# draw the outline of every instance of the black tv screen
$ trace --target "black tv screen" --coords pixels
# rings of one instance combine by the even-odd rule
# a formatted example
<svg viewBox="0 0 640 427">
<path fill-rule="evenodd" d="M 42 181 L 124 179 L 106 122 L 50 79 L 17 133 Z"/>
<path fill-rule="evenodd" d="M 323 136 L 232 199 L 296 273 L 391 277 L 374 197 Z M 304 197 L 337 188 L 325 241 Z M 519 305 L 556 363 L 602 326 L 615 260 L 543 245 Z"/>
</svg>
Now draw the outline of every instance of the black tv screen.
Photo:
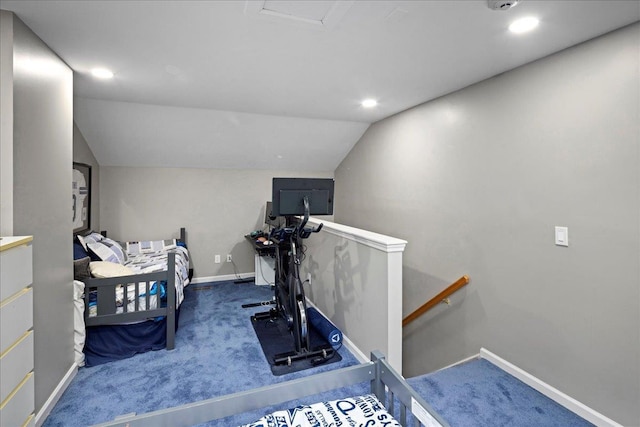
<svg viewBox="0 0 640 427">
<path fill-rule="evenodd" d="M 333 215 L 334 183 L 333 178 L 273 178 L 272 195 L 272 216 L 282 216 L 305 215 L 304 202 L 305 196 L 309 202 L 309 215 Z"/>
</svg>

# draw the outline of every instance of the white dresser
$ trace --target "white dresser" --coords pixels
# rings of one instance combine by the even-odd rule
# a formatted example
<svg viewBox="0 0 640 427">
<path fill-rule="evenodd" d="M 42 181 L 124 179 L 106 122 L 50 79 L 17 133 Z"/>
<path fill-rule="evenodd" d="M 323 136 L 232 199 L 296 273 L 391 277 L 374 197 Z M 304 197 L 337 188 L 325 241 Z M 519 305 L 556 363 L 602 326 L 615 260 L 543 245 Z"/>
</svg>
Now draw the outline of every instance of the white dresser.
<svg viewBox="0 0 640 427">
<path fill-rule="evenodd" d="M 32 236 L 18 236 L 16 237 L 1 237 L 0 242 L 0 426 L 7 427 L 33 426 L 35 405 L 34 392 L 34 342 L 33 319 L 33 297 Z"/>
</svg>

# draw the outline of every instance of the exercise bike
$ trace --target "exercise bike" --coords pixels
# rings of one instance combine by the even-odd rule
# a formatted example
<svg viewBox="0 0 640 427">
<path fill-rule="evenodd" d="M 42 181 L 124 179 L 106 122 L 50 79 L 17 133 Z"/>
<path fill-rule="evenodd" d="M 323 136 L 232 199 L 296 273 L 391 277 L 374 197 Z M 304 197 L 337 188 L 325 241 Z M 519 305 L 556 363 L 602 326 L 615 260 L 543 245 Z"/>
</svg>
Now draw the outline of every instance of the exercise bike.
<svg viewBox="0 0 640 427">
<path fill-rule="evenodd" d="M 306 228 L 309 217 L 309 199 L 305 196 L 303 200 L 304 206 L 304 218 L 298 223 L 296 218 L 292 216 L 287 217 L 285 227 L 272 231 L 270 239 L 275 246 L 276 251 L 274 299 L 275 307 L 267 312 L 255 314 L 254 318 L 258 320 L 283 318 L 293 336 L 294 350 L 289 352 L 278 354 L 273 358 L 276 365 L 283 364 L 291 365 L 294 361 L 312 358 L 312 364 L 320 364 L 328 360 L 334 355 L 334 350 L 330 347 L 312 349 L 309 337 L 309 323 L 303 282 L 300 277 L 299 269 L 302 259 L 303 246 L 302 240 L 310 237 L 311 233 L 318 233 L 322 228 L 322 224 L 315 228 Z"/>
</svg>

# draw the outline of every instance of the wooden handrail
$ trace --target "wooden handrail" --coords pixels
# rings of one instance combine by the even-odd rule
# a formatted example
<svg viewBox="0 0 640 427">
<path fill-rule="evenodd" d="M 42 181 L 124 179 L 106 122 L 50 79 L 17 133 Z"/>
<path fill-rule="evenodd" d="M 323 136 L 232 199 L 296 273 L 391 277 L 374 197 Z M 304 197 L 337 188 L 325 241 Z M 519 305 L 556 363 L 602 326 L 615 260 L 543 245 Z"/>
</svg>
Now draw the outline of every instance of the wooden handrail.
<svg viewBox="0 0 640 427">
<path fill-rule="evenodd" d="M 403 319 L 402 324 L 403 327 L 415 320 L 419 317 L 444 300 L 457 291 L 461 288 L 468 284 L 470 279 L 467 275 L 464 275 L 455 282 L 450 285 L 444 290 L 434 297 Z"/>
</svg>

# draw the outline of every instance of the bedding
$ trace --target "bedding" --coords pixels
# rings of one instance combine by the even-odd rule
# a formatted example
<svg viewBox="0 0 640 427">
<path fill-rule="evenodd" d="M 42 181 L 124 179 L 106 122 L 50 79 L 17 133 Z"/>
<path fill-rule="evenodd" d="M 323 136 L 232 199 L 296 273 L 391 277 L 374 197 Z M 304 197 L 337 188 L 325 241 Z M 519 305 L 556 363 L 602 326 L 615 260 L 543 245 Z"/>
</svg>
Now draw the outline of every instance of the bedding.
<svg viewBox="0 0 640 427">
<path fill-rule="evenodd" d="M 132 275 L 136 273 L 130 268 L 126 266 L 117 263 L 106 261 L 93 261 L 89 263 L 89 267 L 90 275 L 97 278 L 104 278 L 122 276 Z"/>
<path fill-rule="evenodd" d="M 179 315 L 179 307 L 184 298 L 184 288 L 190 281 L 189 255 L 184 242 L 186 233 L 183 227 L 180 231 L 180 241 L 175 239 L 143 242 L 118 242 L 100 234 L 92 232 L 84 236 L 78 236 L 74 244 L 74 274 L 88 270 L 90 278 L 84 278 L 85 290 L 83 297 L 85 311 L 81 327 L 87 331 L 84 349 L 86 365 L 91 366 L 132 356 L 137 353 L 164 348 L 170 350 L 174 348 Z M 90 261 L 85 269 L 86 260 Z"/>
<path fill-rule="evenodd" d="M 95 242 L 89 242 L 86 244 L 88 249 L 100 258 L 101 260 L 115 263 L 124 264 L 127 260 L 127 255 L 121 245 L 112 239 L 104 238 L 102 240 Z"/>
<path fill-rule="evenodd" d="M 93 261 L 89 263 L 89 270 L 92 277 L 105 278 L 133 275 L 163 271 L 167 269 L 168 252 L 176 252 L 176 278 L 175 282 L 176 294 L 176 306 L 180 305 L 184 299 L 184 288 L 189 282 L 188 274 L 189 256 L 186 248 L 177 244 L 176 240 L 165 240 L 161 241 L 137 242 L 127 242 L 121 258 L 126 259 L 124 264 L 113 260 L 114 255 L 101 250 L 93 252 L 102 254 L 104 261 Z M 136 311 L 135 306 L 136 293 L 138 300 L 138 310 L 157 309 L 157 293 L 158 283 L 153 283 L 150 287 L 150 300 L 148 308 L 146 303 L 147 283 L 141 281 L 138 285 L 137 293 L 135 284 L 126 284 L 127 304 L 127 312 Z M 126 312 L 123 308 L 125 299 L 125 293 L 124 286 L 120 285 L 116 289 L 116 313 Z M 95 293 L 90 299 L 89 306 L 89 316 L 94 317 L 96 313 Z M 102 243 L 85 240 L 88 248 L 92 250 Z M 166 294 L 165 283 L 159 283 L 162 299 Z M 109 242 L 108 247 L 113 248 L 113 244 Z M 100 242 L 111 239 L 103 238 Z M 85 257 L 78 261 L 86 261 Z M 148 249 L 142 251 L 140 247 Z"/>
<path fill-rule="evenodd" d="M 80 367 L 85 366 L 85 356 L 83 350 L 84 349 L 86 333 L 84 325 L 84 301 L 83 297 L 85 286 L 84 281 L 74 280 L 74 357 L 76 364 Z"/>
<path fill-rule="evenodd" d="M 116 288 L 115 294 L 116 304 L 116 314 L 127 312 L 132 312 L 143 310 L 149 310 L 158 308 L 157 301 L 157 297 L 158 289 L 157 282 L 151 285 L 149 294 L 149 304 L 148 308 L 146 295 L 147 291 L 147 283 L 143 282 L 138 284 L 137 292 L 135 284 L 131 284 L 124 286 L 120 285 Z M 96 292 L 94 291 L 89 297 L 89 317 L 94 317 L 97 315 Z M 166 285 L 161 282 L 160 287 L 161 307 L 162 301 L 166 296 Z M 125 292 L 124 287 L 127 288 L 126 294 L 127 306 L 126 312 L 124 309 Z M 138 310 L 136 308 L 136 292 L 138 300 Z M 136 322 L 124 322 L 121 324 L 130 324 Z"/>
<path fill-rule="evenodd" d="M 90 272 L 89 267 L 91 260 L 89 256 L 85 256 L 87 257 L 79 258 L 74 260 L 74 280 L 82 282 L 91 277 L 91 273 Z"/>
<path fill-rule="evenodd" d="M 158 307 L 156 298 L 157 290 L 156 283 L 152 284 L 151 288 L 149 308 L 146 303 L 147 282 L 138 283 L 137 290 L 135 284 L 121 285 L 117 285 L 115 291 L 116 307 L 116 314 L 124 312 L 125 286 L 127 297 L 127 312 L 136 311 L 135 305 L 136 293 L 138 298 L 138 304 L 139 310 L 153 309 Z M 98 278 L 105 278 L 135 275 L 136 273 L 133 269 L 117 263 L 105 261 L 94 261 L 89 263 L 89 269 L 91 276 Z M 89 316 L 94 318 L 97 314 L 96 291 L 93 291 L 89 298 Z"/>
<path fill-rule="evenodd" d="M 126 248 L 127 260 L 123 265 L 129 268 L 136 274 L 142 274 L 166 270 L 168 252 L 176 252 L 176 304 L 179 306 L 184 299 L 184 289 L 189 283 L 189 255 L 186 248 L 177 244 L 176 240 L 164 240 L 162 241 L 136 242 L 126 242 Z M 141 245 L 153 248 L 150 250 L 140 250 Z"/>
<path fill-rule="evenodd" d="M 374 394 L 316 403 L 287 410 L 277 411 L 261 418 L 253 423 L 244 425 L 243 427 L 324 427 L 344 425 L 345 426 L 382 426 L 389 427 L 402 426 L 387 411 Z"/>
</svg>

